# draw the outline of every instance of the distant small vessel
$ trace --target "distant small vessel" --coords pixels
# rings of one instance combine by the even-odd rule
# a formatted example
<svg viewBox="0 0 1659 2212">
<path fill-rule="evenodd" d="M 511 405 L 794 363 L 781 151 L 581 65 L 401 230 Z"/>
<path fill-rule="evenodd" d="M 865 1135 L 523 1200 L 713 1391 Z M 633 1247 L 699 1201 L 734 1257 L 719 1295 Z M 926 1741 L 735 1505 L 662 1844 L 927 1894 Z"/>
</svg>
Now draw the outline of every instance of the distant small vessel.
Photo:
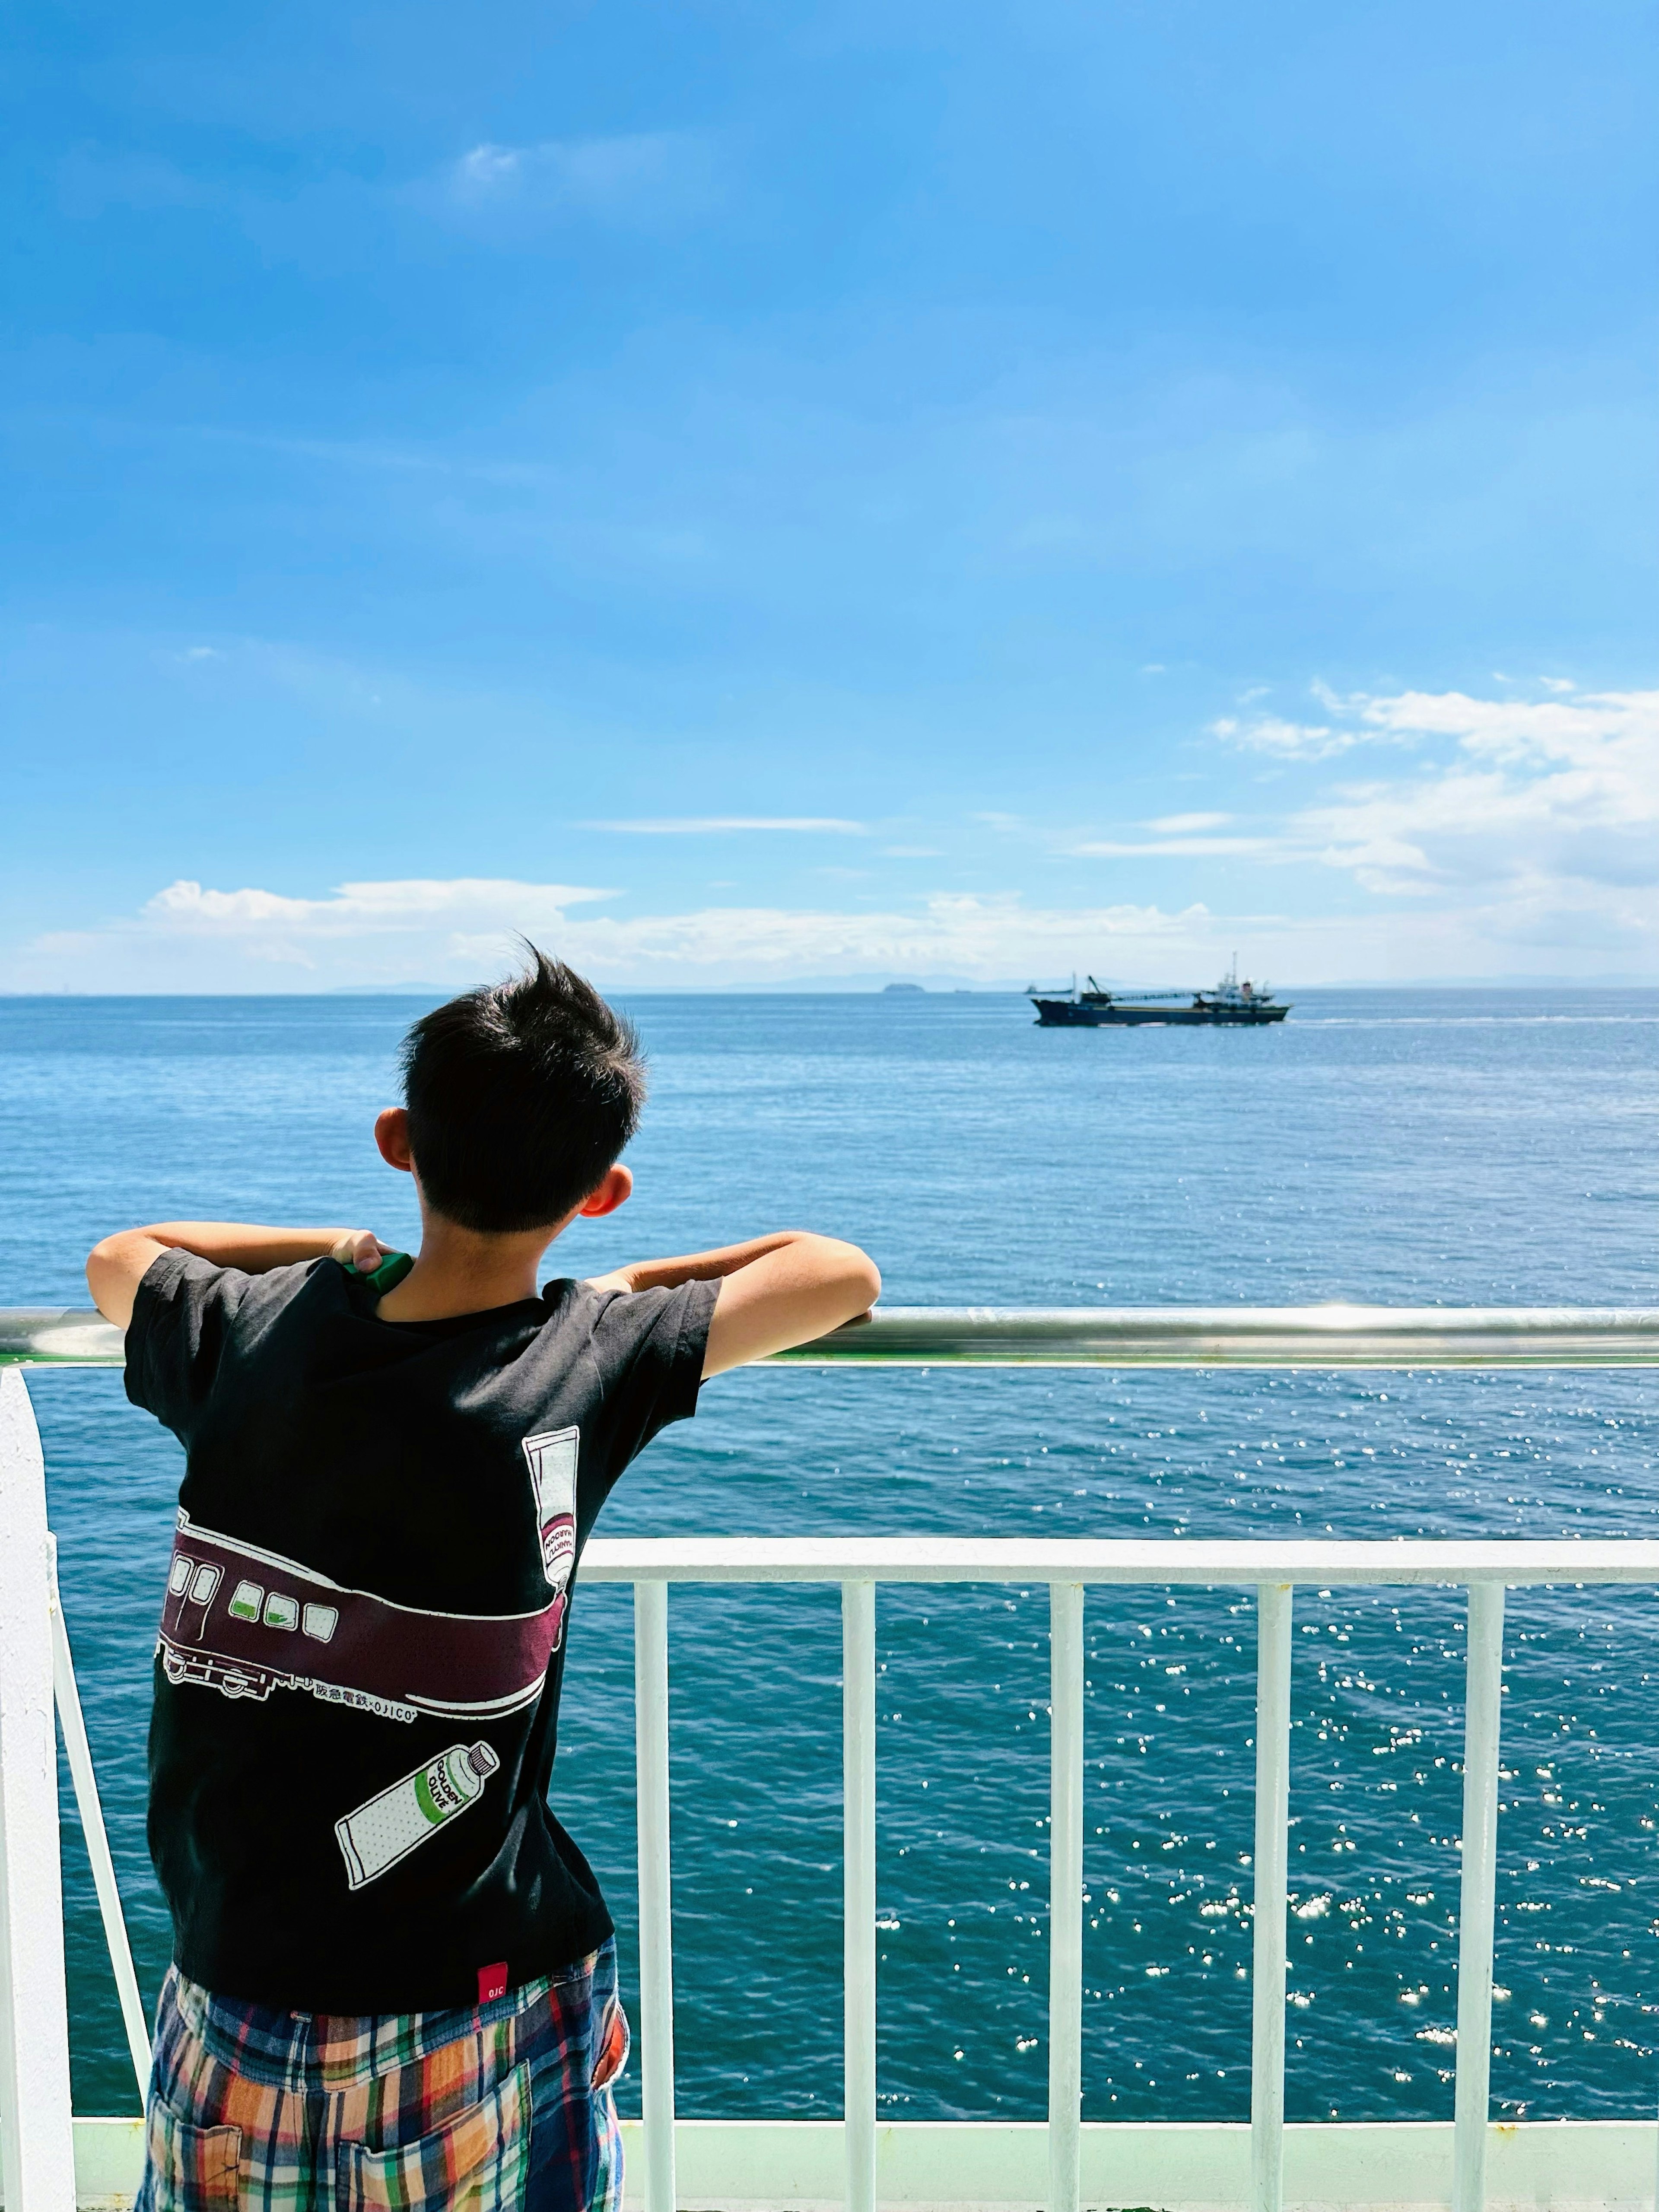
<svg viewBox="0 0 1659 2212">
<path fill-rule="evenodd" d="M 1238 981 L 1236 957 L 1231 968 L 1212 991 L 1126 994 L 1116 994 L 1103 989 L 1091 976 L 1085 978 L 1088 988 L 1062 995 L 1042 994 L 1032 986 L 1026 990 L 1036 1006 L 1038 1024 L 1050 1026 L 1257 1025 L 1284 1021 L 1290 1004 L 1274 1000 L 1266 987 Z"/>
</svg>

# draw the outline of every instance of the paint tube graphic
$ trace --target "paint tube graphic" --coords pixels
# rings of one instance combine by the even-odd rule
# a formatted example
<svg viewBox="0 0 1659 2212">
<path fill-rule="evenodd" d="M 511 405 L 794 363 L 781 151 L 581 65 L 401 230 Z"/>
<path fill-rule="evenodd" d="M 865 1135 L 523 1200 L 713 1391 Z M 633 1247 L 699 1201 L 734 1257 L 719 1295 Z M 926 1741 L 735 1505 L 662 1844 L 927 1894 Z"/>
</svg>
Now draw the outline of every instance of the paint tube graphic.
<svg viewBox="0 0 1659 2212">
<path fill-rule="evenodd" d="M 346 1865 L 349 1888 L 356 1890 L 379 1877 L 478 1798 L 487 1778 L 499 1767 L 499 1759 L 488 1742 L 479 1741 L 470 1747 L 459 1743 L 374 1797 L 336 1823 L 336 1833 Z"/>
<path fill-rule="evenodd" d="M 574 1426 L 525 1438 L 521 1443 L 532 1476 L 545 1577 L 551 1589 L 562 1594 L 568 1583 L 575 1556 L 575 1493 L 580 1449 L 580 1428 Z"/>
</svg>

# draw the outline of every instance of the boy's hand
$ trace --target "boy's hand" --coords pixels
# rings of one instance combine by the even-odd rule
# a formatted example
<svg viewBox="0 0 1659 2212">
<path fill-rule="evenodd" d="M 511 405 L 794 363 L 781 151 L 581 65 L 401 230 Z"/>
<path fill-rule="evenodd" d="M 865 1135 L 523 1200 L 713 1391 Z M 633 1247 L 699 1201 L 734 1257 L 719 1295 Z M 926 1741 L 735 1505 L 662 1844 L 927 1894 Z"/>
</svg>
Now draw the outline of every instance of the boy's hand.
<svg viewBox="0 0 1659 2212">
<path fill-rule="evenodd" d="M 373 1273 L 392 1252 L 395 1248 L 386 1246 L 368 1230 L 345 1231 L 337 1237 L 328 1255 L 343 1266 L 353 1267 L 361 1273 Z"/>
<path fill-rule="evenodd" d="M 593 1279 L 593 1287 L 629 1291 L 678 1285 L 691 1279 L 720 1279 L 721 1286 L 711 1321 L 702 1372 L 704 1378 L 811 1340 L 867 1312 L 881 1291 L 879 1271 L 856 1245 L 807 1232 L 788 1231 L 704 1254 L 635 1264 Z"/>
<path fill-rule="evenodd" d="M 179 1221 L 157 1224 L 117 1233 L 100 1241 L 88 1257 L 86 1273 L 94 1301 L 106 1318 L 125 1330 L 131 1320 L 138 1285 L 151 1265 L 168 1249 L 185 1249 L 215 1264 L 253 1273 L 332 1255 L 371 1273 L 389 1251 L 370 1232 L 335 1227 L 290 1229 L 249 1224 Z"/>
</svg>

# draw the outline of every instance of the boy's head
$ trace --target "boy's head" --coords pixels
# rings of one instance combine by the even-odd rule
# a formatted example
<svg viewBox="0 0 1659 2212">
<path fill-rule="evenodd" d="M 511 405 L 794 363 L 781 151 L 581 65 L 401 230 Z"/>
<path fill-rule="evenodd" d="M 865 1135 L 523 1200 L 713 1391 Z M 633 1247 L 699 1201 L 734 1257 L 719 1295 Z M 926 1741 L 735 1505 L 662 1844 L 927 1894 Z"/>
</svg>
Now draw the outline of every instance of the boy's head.
<svg viewBox="0 0 1659 2212">
<path fill-rule="evenodd" d="M 482 1233 L 505 1234 L 547 1228 L 571 1214 L 600 1185 L 635 1131 L 645 1094 L 642 1054 L 634 1028 L 571 969 L 529 945 L 532 963 L 506 981 L 468 993 L 428 1013 L 410 1029 L 403 1048 L 408 1146 L 428 1206 L 463 1227 Z"/>
</svg>

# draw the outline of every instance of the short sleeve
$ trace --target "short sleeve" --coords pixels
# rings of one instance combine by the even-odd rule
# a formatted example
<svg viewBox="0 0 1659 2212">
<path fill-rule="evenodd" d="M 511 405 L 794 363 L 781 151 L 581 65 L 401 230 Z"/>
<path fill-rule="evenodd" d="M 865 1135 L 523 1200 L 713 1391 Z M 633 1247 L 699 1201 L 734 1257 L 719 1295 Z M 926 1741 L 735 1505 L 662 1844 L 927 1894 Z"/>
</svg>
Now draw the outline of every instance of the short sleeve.
<svg viewBox="0 0 1659 2212">
<path fill-rule="evenodd" d="M 608 1293 L 592 1324 L 592 1344 L 604 1401 L 607 1474 L 611 1480 L 668 1424 L 690 1417 L 696 1411 L 711 1318 L 720 1287 L 719 1280 L 692 1281 L 675 1288 Z"/>
<path fill-rule="evenodd" d="M 170 1249 L 152 1263 L 139 1284 L 125 1340 L 125 1389 L 130 1401 L 149 1412 L 185 1442 L 216 1376 L 233 1318 L 251 1279 L 238 1270 L 223 1268 L 180 1249 Z"/>
</svg>

